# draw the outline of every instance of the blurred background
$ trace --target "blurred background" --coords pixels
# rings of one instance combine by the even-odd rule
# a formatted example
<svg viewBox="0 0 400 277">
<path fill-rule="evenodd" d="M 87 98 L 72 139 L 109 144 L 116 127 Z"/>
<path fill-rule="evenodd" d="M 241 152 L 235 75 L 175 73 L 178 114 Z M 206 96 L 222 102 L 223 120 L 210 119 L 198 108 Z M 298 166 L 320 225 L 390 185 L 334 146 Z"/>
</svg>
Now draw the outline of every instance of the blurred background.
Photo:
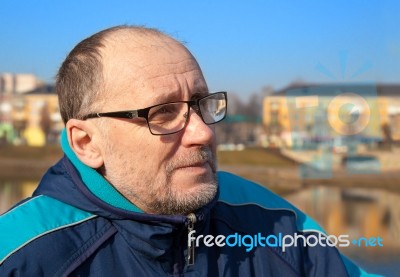
<svg viewBox="0 0 400 277">
<path fill-rule="evenodd" d="M 383 238 L 383 246 L 355 245 L 340 250 L 369 271 L 387 276 L 396 276 L 400 269 L 400 31 L 398 24 L 400 5 L 397 1 L 258 1 L 245 3 L 228 1 L 148 1 L 141 3 L 130 1 L 1 1 L 0 26 L 0 214 L 33 192 L 45 170 L 62 156 L 58 141 L 63 126 L 54 89 L 54 77 L 59 66 L 70 50 L 82 39 L 102 29 L 121 24 L 134 24 L 157 28 L 184 42 L 199 61 L 211 91 L 228 90 L 228 117 L 217 126 L 219 169 L 233 172 L 250 179 L 280 194 L 319 222 L 329 234 L 347 234 L 352 238 Z"/>
</svg>

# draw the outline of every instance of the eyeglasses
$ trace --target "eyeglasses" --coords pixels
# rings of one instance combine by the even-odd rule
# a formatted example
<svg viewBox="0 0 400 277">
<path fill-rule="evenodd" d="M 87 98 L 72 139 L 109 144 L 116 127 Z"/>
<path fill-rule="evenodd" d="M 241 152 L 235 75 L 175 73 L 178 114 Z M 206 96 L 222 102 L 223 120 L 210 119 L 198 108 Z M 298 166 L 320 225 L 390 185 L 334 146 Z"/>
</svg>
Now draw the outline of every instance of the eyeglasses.
<svg viewBox="0 0 400 277">
<path fill-rule="evenodd" d="M 191 107 L 198 114 L 205 124 L 209 125 L 217 123 L 221 121 L 225 118 L 227 110 L 227 97 L 226 92 L 215 92 L 199 99 L 186 101 L 179 101 L 155 105 L 143 109 L 123 111 L 114 112 L 96 113 L 89 114 L 81 118 L 84 120 L 92 118 L 104 117 L 119 118 L 125 118 L 132 119 L 140 117 L 146 119 L 151 134 L 156 135 L 167 135 L 179 132 L 185 128 L 189 119 L 190 109 Z"/>
</svg>

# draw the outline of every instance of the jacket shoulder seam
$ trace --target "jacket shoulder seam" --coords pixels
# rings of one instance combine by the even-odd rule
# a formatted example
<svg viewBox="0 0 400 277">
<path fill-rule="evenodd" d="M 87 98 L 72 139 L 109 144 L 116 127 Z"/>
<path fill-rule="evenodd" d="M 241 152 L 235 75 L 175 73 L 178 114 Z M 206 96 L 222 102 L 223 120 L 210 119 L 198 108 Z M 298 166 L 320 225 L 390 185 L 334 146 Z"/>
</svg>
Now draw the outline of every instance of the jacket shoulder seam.
<svg viewBox="0 0 400 277">
<path fill-rule="evenodd" d="M 41 237 L 53 232 L 73 226 L 89 220 L 97 216 L 69 205 L 53 198 L 43 195 L 39 195 L 14 208 L 0 217 L 0 226 L 2 231 L 0 238 L 2 245 L 0 249 L 0 265 L 14 253 Z M 49 204 L 52 208 L 48 208 Z"/>
</svg>

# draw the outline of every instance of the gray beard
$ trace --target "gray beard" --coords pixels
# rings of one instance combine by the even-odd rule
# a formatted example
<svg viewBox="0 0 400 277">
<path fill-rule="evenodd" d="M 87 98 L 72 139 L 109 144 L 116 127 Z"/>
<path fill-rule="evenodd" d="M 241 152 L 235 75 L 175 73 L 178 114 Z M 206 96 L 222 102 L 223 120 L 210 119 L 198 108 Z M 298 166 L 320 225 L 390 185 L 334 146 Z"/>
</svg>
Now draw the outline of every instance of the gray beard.
<svg viewBox="0 0 400 277">
<path fill-rule="evenodd" d="M 105 168 L 103 168 L 103 176 L 107 176 L 108 181 L 127 199 L 140 207 L 146 207 L 151 213 L 158 214 L 172 215 L 181 214 L 185 215 L 195 211 L 210 202 L 216 195 L 218 186 L 216 170 L 216 161 L 215 156 L 209 147 L 204 147 L 194 150 L 194 152 L 186 157 L 177 157 L 167 163 L 165 168 L 166 176 L 166 180 L 156 180 L 142 172 L 125 164 L 125 167 L 120 166 L 118 172 L 112 172 L 112 174 L 106 174 Z M 201 184 L 193 192 L 189 192 L 185 194 L 176 190 L 172 184 L 172 177 L 174 170 L 180 167 L 205 162 L 211 167 L 213 174 L 212 180 L 203 180 L 199 179 L 194 181 Z M 143 181 L 139 182 L 127 182 L 127 176 L 126 172 L 135 172 L 135 176 L 144 176 Z"/>
<path fill-rule="evenodd" d="M 149 206 L 155 211 L 160 214 L 166 214 L 170 215 L 177 214 L 188 214 L 200 208 L 210 202 L 216 196 L 218 184 L 217 181 L 215 156 L 209 147 L 202 147 L 191 155 L 184 158 L 181 157 L 169 162 L 166 166 L 167 179 L 167 183 L 165 195 L 162 196 L 153 194 L 151 198 L 152 200 Z M 180 167 L 204 162 L 208 163 L 213 172 L 213 179 L 211 182 L 206 180 L 197 180 L 195 181 L 202 183 L 200 188 L 195 192 L 197 193 L 188 194 L 183 197 L 178 198 L 178 194 L 172 189 L 172 175 L 174 170 Z"/>
<path fill-rule="evenodd" d="M 177 195 L 171 190 L 171 186 L 168 187 L 165 197 L 161 198 L 154 197 L 151 203 L 151 207 L 160 214 L 174 215 L 179 214 L 187 215 L 188 214 L 195 211 L 205 205 L 209 203 L 216 195 L 218 186 L 215 173 L 213 182 L 203 183 L 201 189 L 194 194 L 187 195 L 183 198 L 178 199 Z"/>
</svg>

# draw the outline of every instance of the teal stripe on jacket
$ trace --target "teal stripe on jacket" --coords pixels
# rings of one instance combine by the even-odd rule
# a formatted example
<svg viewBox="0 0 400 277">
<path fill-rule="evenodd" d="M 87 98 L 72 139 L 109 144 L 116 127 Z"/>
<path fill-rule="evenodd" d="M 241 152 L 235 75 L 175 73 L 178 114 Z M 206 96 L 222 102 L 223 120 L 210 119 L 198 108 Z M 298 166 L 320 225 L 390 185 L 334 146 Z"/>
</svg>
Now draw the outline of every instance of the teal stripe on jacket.
<svg viewBox="0 0 400 277">
<path fill-rule="evenodd" d="M 218 179 L 220 190 L 220 194 L 219 201 L 225 202 L 231 205 L 235 205 L 254 204 L 270 210 L 276 209 L 279 210 L 288 210 L 293 212 L 296 216 L 297 229 L 304 232 L 305 230 L 319 232 L 325 234 L 324 230 L 312 219 L 282 198 L 264 187 L 245 179 L 227 172 L 218 172 Z"/>
<path fill-rule="evenodd" d="M 274 210 L 288 210 L 293 212 L 296 217 L 296 226 L 299 231 L 308 232 L 318 232 L 326 234 L 324 230 L 310 217 L 305 214 L 285 200 L 279 196 L 265 188 L 257 184 L 233 174 L 220 171 L 222 172 L 218 172 L 218 180 L 220 192 L 219 201 L 235 206 L 251 204 L 257 205 L 265 209 Z M 373 274 L 368 274 L 356 265 L 345 256 L 341 254 L 343 261 L 350 276 L 365 277 L 380 276 Z"/>
<path fill-rule="evenodd" d="M 47 196 L 38 196 L 31 199 L 0 216 L 0 265 L 5 259 L 30 242 L 48 233 L 77 224 L 95 217 L 95 215 L 79 209 Z"/>
</svg>

